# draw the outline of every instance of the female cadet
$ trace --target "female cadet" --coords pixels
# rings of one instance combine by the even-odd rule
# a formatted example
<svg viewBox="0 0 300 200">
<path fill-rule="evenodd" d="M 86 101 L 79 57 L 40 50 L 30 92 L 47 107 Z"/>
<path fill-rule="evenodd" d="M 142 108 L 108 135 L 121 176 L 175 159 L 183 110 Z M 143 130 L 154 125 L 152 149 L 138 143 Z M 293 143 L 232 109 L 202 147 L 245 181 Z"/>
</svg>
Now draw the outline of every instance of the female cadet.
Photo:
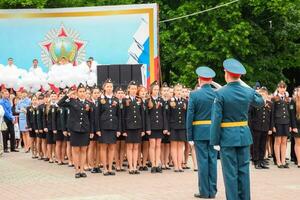
<svg viewBox="0 0 300 200">
<path fill-rule="evenodd" d="M 149 152 L 150 160 L 152 164 L 151 173 L 156 173 L 156 172 L 160 173 L 162 172 L 160 159 L 161 153 L 161 141 L 163 137 L 163 135 L 168 133 L 166 113 L 165 107 L 163 99 L 159 96 L 159 92 L 160 88 L 158 82 L 156 81 L 151 84 L 150 91 L 150 97 L 147 101 L 146 103 L 148 112 L 147 111 L 146 122 L 146 132 L 149 136 Z"/>
<path fill-rule="evenodd" d="M 298 168 L 300 168 L 300 132 L 299 134 L 300 126 L 300 87 L 298 86 L 295 91 L 295 93 L 292 103 L 291 101 L 292 118 L 294 118 L 294 121 L 296 125 L 296 129 L 295 127 L 292 132 L 292 136 L 293 136 L 295 140 L 295 144 L 294 149 L 296 156 L 297 160 L 296 165 L 297 163 Z"/>
<path fill-rule="evenodd" d="M 149 154 L 149 138 L 147 134 L 146 133 L 143 137 L 142 135 L 142 143 L 143 144 L 139 145 L 139 150 L 138 154 L 139 156 L 138 160 L 139 168 L 140 171 L 148 171 L 148 167 L 146 165 L 148 160 Z M 147 104 L 146 98 L 147 100 L 147 90 L 144 86 L 140 85 L 138 89 L 138 97 L 142 99 L 144 111 L 144 115 L 147 116 L 147 108 L 146 110 Z M 140 159 L 140 155 L 142 154 L 142 159 Z M 144 126 L 146 127 L 146 119 L 145 122 Z"/>
<path fill-rule="evenodd" d="M 28 94 L 26 90 L 23 90 L 21 94 L 21 100 L 17 103 L 15 111 L 18 113 L 19 113 L 19 128 L 22 134 L 23 135 L 21 135 L 24 142 L 25 153 L 26 152 L 28 153 L 30 150 L 30 140 L 29 133 L 27 128 L 26 115 L 27 107 L 29 107 L 31 102 L 29 98 L 28 99 Z"/>
<path fill-rule="evenodd" d="M 100 143 L 97 142 L 99 137 L 96 133 L 96 130 L 94 130 L 93 133 L 90 138 L 90 143 L 88 149 L 88 164 L 91 169 L 91 173 L 101 173 L 101 170 L 99 166 L 100 164 Z M 100 89 L 96 86 L 94 86 L 91 91 L 91 101 L 95 115 L 96 115 L 99 108 L 99 103 L 98 99 L 100 96 Z M 93 120 L 94 126 L 96 122 L 95 120 L 95 117 L 94 115 Z"/>
<path fill-rule="evenodd" d="M 40 94 L 38 97 L 39 105 L 37 109 L 37 120 L 38 130 L 37 147 L 39 154 L 39 160 L 42 160 L 49 161 L 46 156 L 47 150 L 46 134 L 44 131 L 45 126 L 46 128 L 45 116 L 44 118 L 45 112 L 45 98 L 44 94 Z"/>
<path fill-rule="evenodd" d="M 54 138 L 54 134 L 57 134 L 57 124 L 56 117 L 58 108 L 57 103 L 57 95 L 53 90 L 50 95 L 50 98 L 48 103 L 46 106 L 46 116 L 45 114 L 46 120 L 45 119 L 46 123 L 47 124 L 45 129 L 47 142 L 47 156 L 49 160 L 49 163 L 53 163 L 53 153 L 55 142 Z"/>
<path fill-rule="evenodd" d="M 68 107 L 70 110 L 69 120 L 68 124 L 68 128 L 71 133 L 70 138 L 72 149 L 72 156 L 75 166 L 75 178 L 86 177 L 88 176 L 84 172 L 84 165 L 86 162 L 86 155 L 87 147 L 89 143 L 89 134 L 93 131 L 93 127 L 90 122 L 93 114 L 92 106 L 86 99 L 86 89 L 83 84 L 79 84 L 77 91 L 77 98 L 75 99 L 70 97 L 76 92 L 72 91 L 61 99 L 58 103 L 59 106 L 64 107 Z"/>
<path fill-rule="evenodd" d="M 142 100 L 136 96 L 137 94 L 137 85 L 135 81 L 131 81 L 128 86 L 128 97 L 124 98 L 123 103 L 123 109 L 122 116 L 123 124 L 122 122 L 123 128 L 123 134 L 126 138 L 127 159 L 129 164 L 129 174 L 137 174 L 141 173 L 137 170 L 138 148 L 141 141 L 141 137 L 145 134 L 144 129 L 144 110 Z"/>
<path fill-rule="evenodd" d="M 36 140 L 38 131 L 37 122 L 37 117 L 36 113 L 37 111 L 38 101 L 37 96 L 33 95 L 31 98 L 31 105 L 28 107 L 27 108 L 26 117 L 27 127 L 29 131 L 31 147 L 32 154 L 32 158 L 34 159 L 38 158 L 37 155 L 37 147 Z"/>
<path fill-rule="evenodd" d="M 186 115 L 187 103 L 186 99 L 182 98 L 181 96 L 182 86 L 178 83 L 174 88 L 174 97 L 171 98 L 168 103 L 168 118 L 170 135 L 171 147 L 171 152 L 172 158 L 174 165 L 174 171 L 177 172 L 183 172 L 182 166 L 183 158 L 183 151 L 184 143 L 187 139 L 186 132 Z"/>
<path fill-rule="evenodd" d="M 168 133 L 163 135 L 161 146 L 161 155 L 162 169 L 165 170 L 170 170 L 171 168 L 169 167 L 170 149 L 170 142 L 169 137 L 170 133 L 168 131 Z M 167 105 L 168 103 L 169 98 L 170 100 L 169 93 L 169 88 L 167 84 L 168 83 L 163 83 L 163 84 L 161 88 L 161 98 L 163 99 L 164 103 L 164 105 Z M 171 96 L 173 97 L 173 90 Z"/>
<path fill-rule="evenodd" d="M 61 107 L 62 111 L 63 111 L 61 121 L 62 127 L 62 131 L 64 136 L 64 140 L 66 143 L 66 153 L 68 160 L 68 165 L 69 167 L 73 167 L 74 166 L 72 156 L 72 149 L 70 141 L 70 132 L 68 128 L 70 112 L 70 109 L 67 107 Z M 72 90 L 68 90 L 70 91 L 66 91 L 66 93 L 70 94 L 70 98 L 76 99 L 76 91 L 75 89 L 73 94 Z"/>
<path fill-rule="evenodd" d="M 113 96 L 113 84 L 110 78 L 104 82 L 103 87 L 104 92 L 99 101 L 100 103 L 98 111 L 95 116 L 96 124 L 96 130 L 98 135 L 102 137 L 102 141 L 103 143 L 101 149 L 101 156 L 103 164 L 103 176 L 115 175 L 115 172 L 112 171 L 112 168 L 115 148 L 117 137 L 121 136 L 121 113 L 119 107 L 119 102 L 117 98 Z"/>
<path fill-rule="evenodd" d="M 117 137 L 116 146 L 115 154 L 116 170 L 117 172 L 121 171 L 125 171 L 125 169 L 123 167 L 123 163 L 125 156 L 125 149 L 126 145 L 125 142 L 125 138 L 123 135 L 119 135 L 121 136 Z M 116 89 L 115 94 L 115 95 L 118 100 L 120 108 L 121 116 L 122 114 L 123 106 L 122 101 L 125 96 L 125 93 L 121 87 L 120 87 Z"/>
<path fill-rule="evenodd" d="M 272 120 L 273 130 L 275 138 L 274 149 L 276 159 L 276 163 L 279 169 L 280 168 L 289 168 L 288 164 L 286 162 L 286 158 L 287 138 L 289 134 L 289 133 L 292 129 L 291 125 L 295 123 L 291 123 L 290 100 L 287 93 L 286 92 L 286 84 L 282 81 L 278 84 L 277 93 L 273 98 L 272 111 L 273 109 Z"/>
<path fill-rule="evenodd" d="M 65 163 L 63 162 L 64 160 L 65 153 L 66 143 L 64 140 L 63 128 L 62 119 L 64 116 L 64 112 L 63 108 L 59 107 L 60 108 L 56 108 L 56 130 L 52 132 L 56 132 L 54 135 L 54 139 L 56 143 L 55 148 L 55 155 L 56 160 L 58 163 L 58 165 L 64 165 Z M 62 92 L 60 92 L 59 97 L 59 99 L 62 99 L 64 95 L 64 93 Z"/>
</svg>

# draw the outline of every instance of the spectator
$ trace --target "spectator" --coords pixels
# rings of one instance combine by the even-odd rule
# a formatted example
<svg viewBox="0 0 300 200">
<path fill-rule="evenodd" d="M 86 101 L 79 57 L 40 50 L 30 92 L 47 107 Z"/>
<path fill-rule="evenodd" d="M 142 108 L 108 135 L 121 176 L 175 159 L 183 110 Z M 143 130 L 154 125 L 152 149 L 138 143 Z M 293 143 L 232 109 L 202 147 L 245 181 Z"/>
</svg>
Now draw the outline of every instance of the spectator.
<svg viewBox="0 0 300 200">
<path fill-rule="evenodd" d="M 15 139 L 14 126 L 13 121 L 14 123 L 14 118 L 12 112 L 12 107 L 11 103 L 9 99 L 9 94 L 8 90 L 4 88 L 1 92 L 2 92 L 2 97 L 0 100 L 0 106 L 1 104 L 4 110 L 4 120 L 7 126 L 7 131 L 4 131 L 3 134 L 3 138 L 4 152 L 9 154 L 7 141 L 9 137 L 10 139 L 10 146 L 11 152 L 17 152 L 19 151 L 15 149 Z"/>
</svg>

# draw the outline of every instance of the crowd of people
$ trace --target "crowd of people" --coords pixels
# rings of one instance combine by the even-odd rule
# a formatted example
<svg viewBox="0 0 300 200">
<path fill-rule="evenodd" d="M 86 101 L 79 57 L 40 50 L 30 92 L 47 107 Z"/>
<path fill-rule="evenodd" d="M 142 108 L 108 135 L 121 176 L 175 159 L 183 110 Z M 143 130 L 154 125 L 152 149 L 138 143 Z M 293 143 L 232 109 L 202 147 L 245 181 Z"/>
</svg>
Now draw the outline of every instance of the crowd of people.
<svg viewBox="0 0 300 200">
<path fill-rule="evenodd" d="M 156 81 L 147 88 L 134 81 L 130 82 L 127 88 L 115 87 L 110 78 L 101 86 L 90 87 L 80 84 L 76 87 L 62 88 L 58 91 L 50 90 L 32 94 L 23 89 L 16 91 L 2 87 L 0 105 L 0 120 L 4 153 L 18 152 L 18 146 L 22 144 L 26 153 L 32 152 L 32 158 L 75 168 L 75 178 L 87 177 L 86 172 L 101 173 L 106 176 L 115 175 L 115 171 L 120 172 L 126 171 L 125 165 L 128 169 L 129 174 L 139 174 L 150 169 L 151 173 L 161 173 L 174 167 L 174 172 L 182 172 L 189 168 L 187 165 L 190 154 L 192 158 L 193 170 L 198 171 L 194 145 L 188 138 L 186 120 L 189 103 L 189 95 L 192 90 L 180 84 L 169 86 L 165 83 L 161 85 Z M 286 157 L 287 145 L 291 144 L 291 160 L 300 168 L 300 137 L 300 87 L 296 88 L 291 96 L 286 92 L 287 86 L 282 80 L 274 93 L 270 93 L 267 88 L 258 86 L 255 90 L 262 95 L 265 102 L 264 106 L 259 108 L 249 107 L 249 126 L 252 132 L 253 142 L 251 150 L 252 160 L 256 169 L 268 169 L 269 160 L 273 159 L 278 168 L 290 168 Z M 16 128 L 21 134 L 16 139 Z M 197 87 L 193 90 L 201 90 L 201 87 Z M 10 152 L 8 146 L 8 139 L 10 143 Z M 291 143 L 287 143 L 290 138 Z"/>
</svg>

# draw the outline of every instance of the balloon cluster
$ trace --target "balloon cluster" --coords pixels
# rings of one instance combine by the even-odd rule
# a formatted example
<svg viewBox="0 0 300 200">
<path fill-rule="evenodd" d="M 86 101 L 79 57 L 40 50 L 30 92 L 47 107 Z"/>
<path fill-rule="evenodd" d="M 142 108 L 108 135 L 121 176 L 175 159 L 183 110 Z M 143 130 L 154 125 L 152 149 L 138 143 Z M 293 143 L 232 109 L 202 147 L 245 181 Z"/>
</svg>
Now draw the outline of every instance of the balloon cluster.
<svg viewBox="0 0 300 200">
<path fill-rule="evenodd" d="M 3 85 L 7 88 L 13 88 L 16 92 L 22 88 L 28 91 L 33 92 L 37 92 L 42 88 L 45 90 L 49 90 L 50 86 L 54 86 L 58 88 L 64 88 L 68 87 L 77 86 L 81 83 L 90 87 L 96 84 L 97 78 L 95 73 L 91 73 L 87 70 L 87 66 L 83 65 L 73 67 L 70 63 L 65 65 L 53 65 L 51 69 L 50 69 L 48 73 L 42 72 L 42 70 L 35 72 L 29 71 L 15 67 L 5 67 L 2 65 L 0 65 L 0 85 L 4 84 Z"/>
</svg>

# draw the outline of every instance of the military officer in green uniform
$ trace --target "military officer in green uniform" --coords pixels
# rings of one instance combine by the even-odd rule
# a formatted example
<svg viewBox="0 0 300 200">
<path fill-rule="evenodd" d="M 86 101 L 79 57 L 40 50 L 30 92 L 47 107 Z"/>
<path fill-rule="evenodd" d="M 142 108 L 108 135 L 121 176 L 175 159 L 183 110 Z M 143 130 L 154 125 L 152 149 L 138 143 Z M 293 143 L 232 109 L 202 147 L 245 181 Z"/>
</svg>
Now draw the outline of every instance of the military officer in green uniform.
<svg viewBox="0 0 300 200">
<path fill-rule="evenodd" d="M 214 199 L 217 192 L 217 152 L 211 144 L 210 146 L 210 134 L 211 114 L 211 110 L 215 97 L 215 92 L 212 88 L 211 85 L 213 77 L 215 77 L 215 73 L 210 67 L 202 66 L 197 68 L 196 72 L 198 76 L 198 81 L 200 88 L 190 93 L 187 116 L 187 126 L 188 140 L 190 143 L 194 143 L 196 154 L 197 160 L 197 164 L 199 168 L 198 173 L 198 183 L 199 193 L 193 195 L 198 198 L 207 198 Z"/>
<path fill-rule="evenodd" d="M 247 74 L 243 65 L 235 59 L 231 58 L 224 60 L 223 65 L 225 72 L 225 79 L 228 84 L 216 91 L 216 97 L 213 104 L 212 111 L 211 137 L 210 144 L 220 148 L 220 152 L 222 168 L 225 186 L 226 196 L 226 200 L 250 200 L 250 179 L 249 174 L 250 152 L 250 146 L 252 143 L 252 138 L 250 130 L 248 126 L 248 114 L 249 106 L 260 107 L 264 105 L 264 101 L 260 94 L 259 94 L 240 80 L 241 75 Z"/>
</svg>

